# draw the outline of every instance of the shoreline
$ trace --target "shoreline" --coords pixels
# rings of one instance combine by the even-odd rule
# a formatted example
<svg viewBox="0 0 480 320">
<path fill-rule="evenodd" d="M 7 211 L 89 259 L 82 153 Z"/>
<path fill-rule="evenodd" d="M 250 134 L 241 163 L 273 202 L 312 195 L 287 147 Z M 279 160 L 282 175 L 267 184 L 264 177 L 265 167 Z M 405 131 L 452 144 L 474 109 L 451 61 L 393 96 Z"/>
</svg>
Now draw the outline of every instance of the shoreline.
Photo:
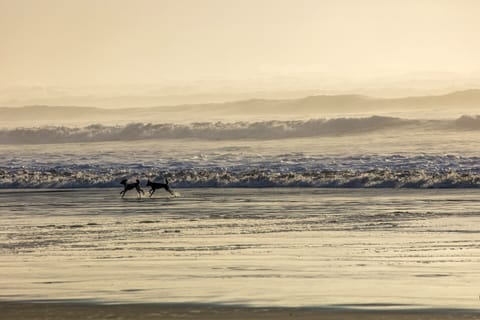
<svg viewBox="0 0 480 320">
<path fill-rule="evenodd" d="M 156 303 L 134 304 L 102 304 L 82 302 L 28 301 L 14 302 L 0 302 L 0 319 L 32 320 L 81 319 L 121 319 L 125 320 L 142 319 L 208 319 L 217 320 L 226 319 L 230 320 L 251 319 L 303 319 L 307 320 L 314 319 L 336 320 L 345 319 L 391 319 L 395 320 L 412 319 L 432 320 L 437 319 L 480 319 L 480 310 L 468 309 L 432 309 L 428 308 L 382 309 L 359 309 L 344 307 L 256 307 L 232 305 L 196 304 L 189 303 L 169 304 Z"/>
</svg>

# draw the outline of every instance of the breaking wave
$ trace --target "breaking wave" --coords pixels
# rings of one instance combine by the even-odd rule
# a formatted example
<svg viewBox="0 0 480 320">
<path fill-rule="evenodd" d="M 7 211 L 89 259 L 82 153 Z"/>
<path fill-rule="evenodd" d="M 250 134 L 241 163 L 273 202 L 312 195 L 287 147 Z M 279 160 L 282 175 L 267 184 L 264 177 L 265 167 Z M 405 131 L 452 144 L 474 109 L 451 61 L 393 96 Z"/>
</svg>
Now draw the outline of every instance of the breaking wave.
<svg viewBox="0 0 480 320">
<path fill-rule="evenodd" d="M 197 170 L 193 169 L 176 170 L 163 172 L 151 168 L 144 170 L 121 169 L 115 170 L 108 169 L 98 170 L 46 169 L 20 169 L 0 169 L 0 188 L 78 188 L 101 187 L 120 187 L 119 182 L 123 179 L 137 177 L 142 180 L 142 185 L 145 185 L 147 179 L 163 181 L 164 176 L 169 178 L 173 188 L 220 187 L 313 187 L 336 188 L 476 188 L 480 186 L 480 172 L 474 171 L 453 171 L 430 172 L 423 170 L 401 170 L 379 169 L 364 171 L 356 171 L 350 170 L 334 171 L 324 170 L 284 171 L 265 170 L 256 168 L 240 170 L 227 170 L 223 168 L 213 168 Z"/>
<path fill-rule="evenodd" d="M 470 116 L 464 115 L 459 118 L 455 120 L 454 119 L 453 125 L 456 129 L 469 130 L 480 130 L 480 116 Z"/>
<path fill-rule="evenodd" d="M 366 133 L 384 129 L 399 129 L 407 127 L 419 127 L 431 125 L 442 127 L 448 126 L 452 128 L 464 127 L 468 129 L 480 129 L 480 118 L 464 116 L 456 120 L 452 120 L 446 124 L 439 120 L 410 120 L 391 117 L 374 116 L 362 118 L 312 119 L 308 120 L 286 121 L 238 122 L 231 123 L 215 122 L 192 123 L 187 125 L 177 124 L 169 124 L 133 123 L 122 126 L 109 126 L 96 124 L 85 127 L 49 127 L 4 129 L 0 130 L 0 144 L 36 144 L 113 141 L 125 141 L 149 139 L 186 139 L 191 138 L 207 140 L 270 139 L 277 139 L 355 134 Z"/>
</svg>

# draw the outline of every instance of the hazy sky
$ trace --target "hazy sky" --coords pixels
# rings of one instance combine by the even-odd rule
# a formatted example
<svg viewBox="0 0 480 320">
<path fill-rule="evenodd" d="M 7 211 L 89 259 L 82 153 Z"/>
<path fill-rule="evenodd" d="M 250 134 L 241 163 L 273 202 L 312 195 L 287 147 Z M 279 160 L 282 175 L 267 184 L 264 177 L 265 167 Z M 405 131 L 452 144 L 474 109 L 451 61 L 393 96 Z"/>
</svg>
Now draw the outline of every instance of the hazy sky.
<svg viewBox="0 0 480 320">
<path fill-rule="evenodd" d="M 327 77 L 364 78 L 429 71 L 451 72 L 467 76 L 480 71 L 480 1 L 470 0 L 230 0 L 0 0 L 0 86 L 41 84 L 46 85 L 89 85 L 146 84 L 205 79 L 245 79 L 267 75 L 278 76 L 319 74 Z"/>
</svg>

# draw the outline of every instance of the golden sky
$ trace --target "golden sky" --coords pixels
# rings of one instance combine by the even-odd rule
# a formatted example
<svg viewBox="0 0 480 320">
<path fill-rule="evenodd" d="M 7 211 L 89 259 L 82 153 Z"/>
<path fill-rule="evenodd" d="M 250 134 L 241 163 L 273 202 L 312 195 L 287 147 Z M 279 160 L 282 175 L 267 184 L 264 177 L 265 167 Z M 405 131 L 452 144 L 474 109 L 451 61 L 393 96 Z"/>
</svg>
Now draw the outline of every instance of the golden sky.
<svg viewBox="0 0 480 320">
<path fill-rule="evenodd" d="M 173 81 L 188 81 L 206 79 L 246 79 L 260 75 L 283 76 L 293 74 L 300 77 L 314 73 L 327 77 L 366 78 L 395 74 L 399 75 L 417 72 L 452 72 L 467 76 L 480 72 L 480 1 L 472 0 L 167 0 L 0 0 L 0 85 L 96 85 L 143 84 Z"/>
</svg>

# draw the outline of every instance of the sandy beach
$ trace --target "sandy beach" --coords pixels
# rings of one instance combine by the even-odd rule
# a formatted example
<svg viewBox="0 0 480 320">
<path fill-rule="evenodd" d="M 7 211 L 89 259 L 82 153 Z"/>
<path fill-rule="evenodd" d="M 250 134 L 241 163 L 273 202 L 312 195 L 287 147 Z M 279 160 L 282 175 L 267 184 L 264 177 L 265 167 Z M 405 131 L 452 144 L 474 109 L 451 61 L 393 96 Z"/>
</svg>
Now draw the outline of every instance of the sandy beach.
<svg viewBox="0 0 480 320">
<path fill-rule="evenodd" d="M 127 310 L 133 309 L 132 317 L 141 311 L 146 319 L 151 310 L 170 310 L 173 305 L 175 312 L 192 314 L 185 305 L 198 304 L 202 315 L 212 313 L 206 306 L 232 305 L 267 308 L 281 314 L 285 308 L 299 308 L 302 318 L 311 315 L 304 308 L 317 307 L 316 312 L 326 316 L 331 309 L 373 309 L 389 313 L 392 309 L 415 310 L 476 310 L 480 305 L 478 294 L 479 255 L 477 191 L 355 190 L 298 189 L 183 189 L 181 198 L 133 199 L 119 200 L 117 189 L 5 192 L 0 195 L 2 201 L 0 235 L 1 242 L 0 281 L 0 301 L 18 303 L 23 301 L 40 302 L 71 302 L 76 304 L 3 304 L 3 316 L 20 312 L 28 319 L 28 309 L 34 314 L 45 312 L 82 312 L 113 310 L 129 320 Z M 252 313 L 254 319 L 263 309 L 240 309 L 236 314 Z M 231 318 L 232 308 L 218 307 L 219 315 Z"/>
<path fill-rule="evenodd" d="M 389 319 L 393 320 L 414 319 L 434 319 L 438 320 L 449 319 L 480 319 L 480 312 L 465 310 L 444 310 L 440 309 L 379 311 L 365 310 L 335 309 L 307 308 L 254 308 L 231 306 L 197 305 L 180 304 L 176 305 L 152 304 L 138 304 L 104 305 L 73 303 L 0 303 L 0 319 L 32 320 L 81 319 L 120 319 L 124 320 L 137 319 L 209 319 L 216 320 L 225 319 L 234 320 L 247 319 L 251 320 L 262 319 L 275 319 L 279 320 L 288 319 L 323 319 L 327 320 L 370 319 Z"/>
</svg>

